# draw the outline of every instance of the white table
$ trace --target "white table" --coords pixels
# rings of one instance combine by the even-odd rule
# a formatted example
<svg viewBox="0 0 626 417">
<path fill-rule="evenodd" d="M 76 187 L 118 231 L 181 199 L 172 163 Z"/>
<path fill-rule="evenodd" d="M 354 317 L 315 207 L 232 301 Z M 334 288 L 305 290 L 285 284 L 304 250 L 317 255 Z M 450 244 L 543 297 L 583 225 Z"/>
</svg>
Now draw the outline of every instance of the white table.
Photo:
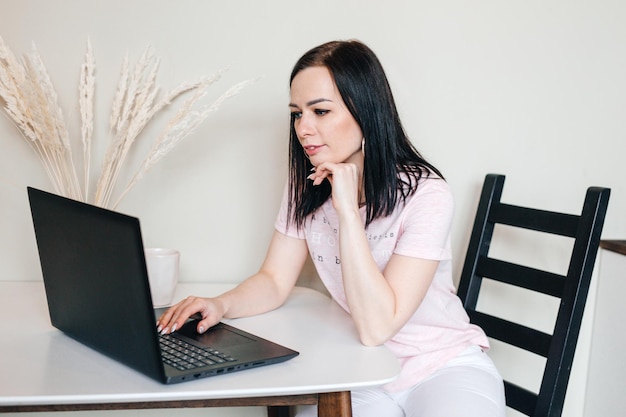
<svg viewBox="0 0 626 417">
<path fill-rule="evenodd" d="M 0 282 L 0 412 L 81 410 L 227 406 L 268 406 L 269 416 L 285 416 L 289 405 L 318 403 L 319 416 L 351 416 L 350 390 L 381 385 L 393 380 L 399 372 L 398 360 L 384 347 L 365 347 L 359 343 L 355 329 L 349 316 L 329 298 L 311 289 L 296 288 L 285 304 L 277 310 L 254 317 L 225 321 L 236 326 L 299 351 L 299 356 L 284 363 L 173 385 L 163 385 L 76 342 L 50 325 L 43 284 L 39 282 Z M 232 286 L 215 284 L 179 284 L 175 300 L 191 294 L 208 296 L 217 295 Z"/>
</svg>

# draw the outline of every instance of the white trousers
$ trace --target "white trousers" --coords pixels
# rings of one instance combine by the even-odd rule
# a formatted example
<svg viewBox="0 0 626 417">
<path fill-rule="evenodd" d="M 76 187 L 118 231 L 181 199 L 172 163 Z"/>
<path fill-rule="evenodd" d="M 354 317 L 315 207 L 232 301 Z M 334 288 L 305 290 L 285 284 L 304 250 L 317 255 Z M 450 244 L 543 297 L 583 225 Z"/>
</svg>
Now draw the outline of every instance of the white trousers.
<svg viewBox="0 0 626 417">
<path fill-rule="evenodd" d="M 358 390 L 352 392 L 353 417 L 505 417 L 505 402 L 502 378 L 489 357 L 478 346 L 471 346 L 425 380 L 404 391 L 390 393 L 381 388 Z M 317 417 L 317 406 L 303 406 L 298 409 L 297 417 Z"/>
</svg>

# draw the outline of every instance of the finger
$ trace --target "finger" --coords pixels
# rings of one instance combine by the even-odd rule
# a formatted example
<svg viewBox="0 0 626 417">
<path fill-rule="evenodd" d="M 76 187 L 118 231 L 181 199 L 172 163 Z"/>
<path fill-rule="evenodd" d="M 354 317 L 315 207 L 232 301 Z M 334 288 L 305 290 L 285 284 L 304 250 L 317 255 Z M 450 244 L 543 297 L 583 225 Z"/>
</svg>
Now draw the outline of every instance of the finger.
<svg viewBox="0 0 626 417">
<path fill-rule="evenodd" d="M 206 331 L 215 325 L 216 325 L 219 320 L 217 320 L 213 317 L 208 317 L 199 321 L 197 325 L 197 332 L 201 334 L 205 333 Z"/>
<path fill-rule="evenodd" d="M 158 319 L 156 324 L 159 332 L 165 327 L 168 326 L 175 313 L 176 309 L 179 308 L 179 307 L 182 302 L 180 302 L 172 306 L 165 311 Z"/>
<path fill-rule="evenodd" d="M 313 185 L 320 185 L 324 180 L 328 178 L 330 180 L 332 173 L 331 171 L 324 169 L 326 170 L 319 170 L 309 175 L 307 178 L 313 181 Z"/>
<path fill-rule="evenodd" d="M 201 306 L 198 305 L 200 300 L 195 297 L 187 297 L 187 298 L 166 311 L 158 323 L 158 331 L 162 334 L 168 334 L 180 329 L 190 316 L 201 311 Z"/>
</svg>

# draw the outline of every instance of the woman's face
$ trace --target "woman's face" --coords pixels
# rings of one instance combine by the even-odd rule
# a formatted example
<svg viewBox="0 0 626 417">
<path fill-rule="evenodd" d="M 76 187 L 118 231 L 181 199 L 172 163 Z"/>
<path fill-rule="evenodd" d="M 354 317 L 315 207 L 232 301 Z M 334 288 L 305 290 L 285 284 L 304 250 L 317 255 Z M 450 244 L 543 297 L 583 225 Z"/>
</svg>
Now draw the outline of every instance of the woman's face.
<svg viewBox="0 0 626 417">
<path fill-rule="evenodd" d="M 363 166 L 363 154 L 361 150 L 363 135 L 360 128 L 343 101 L 328 68 L 321 66 L 307 68 L 297 73 L 291 84 L 291 101 L 289 105 L 294 121 L 294 127 L 298 138 L 312 164 L 316 166 L 323 162 L 344 163 L 355 163 L 361 170 Z"/>
</svg>

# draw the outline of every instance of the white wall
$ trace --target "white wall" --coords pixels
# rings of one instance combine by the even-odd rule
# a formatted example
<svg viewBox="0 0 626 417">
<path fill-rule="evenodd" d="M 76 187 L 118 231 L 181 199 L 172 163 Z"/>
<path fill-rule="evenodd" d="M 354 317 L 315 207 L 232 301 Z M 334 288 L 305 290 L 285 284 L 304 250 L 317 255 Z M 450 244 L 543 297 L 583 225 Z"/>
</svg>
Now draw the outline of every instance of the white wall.
<svg viewBox="0 0 626 417">
<path fill-rule="evenodd" d="M 460 268 L 483 176 L 490 171 L 507 174 L 504 200 L 577 213 L 588 185 L 600 185 L 613 188 L 603 238 L 626 237 L 626 177 L 622 168 L 626 147 L 626 3 L 619 0 L 506 1 L 502 0 L 389 1 L 321 0 L 314 2 L 268 1 L 60 0 L 0 0 L 0 35 L 17 55 L 28 51 L 34 40 L 47 66 L 75 140 L 79 139 L 77 100 L 78 74 L 88 36 L 93 44 L 97 67 L 97 134 L 99 158 L 108 135 L 109 109 L 125 51 L 135 60 L 150 43 L 162 60 L 158 82 L 164 90 L 231 64 L 233 69 L 214 88 L 216 95 L 237 81 L 262 75 L 262 80 L 229 102 L 146 176 L 123 202 L 118 210 L 141 217 L 146 246 L 174 246 L 182 251 L 182 279 L 189 281 L 238 281 L 255 270 L 263 258 L 286 173 L 288 77 L 293 62 L 310 47 L 331 39 L 359 38 L 375 49 L 387 70 L 407 130 L 420 150 L 445 173 L 458 202 L 454 231 L 457 272 Z M 27 185 L 51 190 L 50 183 L 29 147 L 6 117 L 0 117 L 0 198 L 3 208 L 0 218 L 0 261 L 4 270 L 0 280 L 40 280 L 40 274 L 25 192 Z M 570 387 L 567 416 L 580 415 L 585 369 Z M 150 129 L 143 138 L 134 160 L 141 157 L 157 130 Z M 584 356 L 589 340 L 580 346 Z M 550 259 L 540 260 L 550 268 Z"/>
</svg>

